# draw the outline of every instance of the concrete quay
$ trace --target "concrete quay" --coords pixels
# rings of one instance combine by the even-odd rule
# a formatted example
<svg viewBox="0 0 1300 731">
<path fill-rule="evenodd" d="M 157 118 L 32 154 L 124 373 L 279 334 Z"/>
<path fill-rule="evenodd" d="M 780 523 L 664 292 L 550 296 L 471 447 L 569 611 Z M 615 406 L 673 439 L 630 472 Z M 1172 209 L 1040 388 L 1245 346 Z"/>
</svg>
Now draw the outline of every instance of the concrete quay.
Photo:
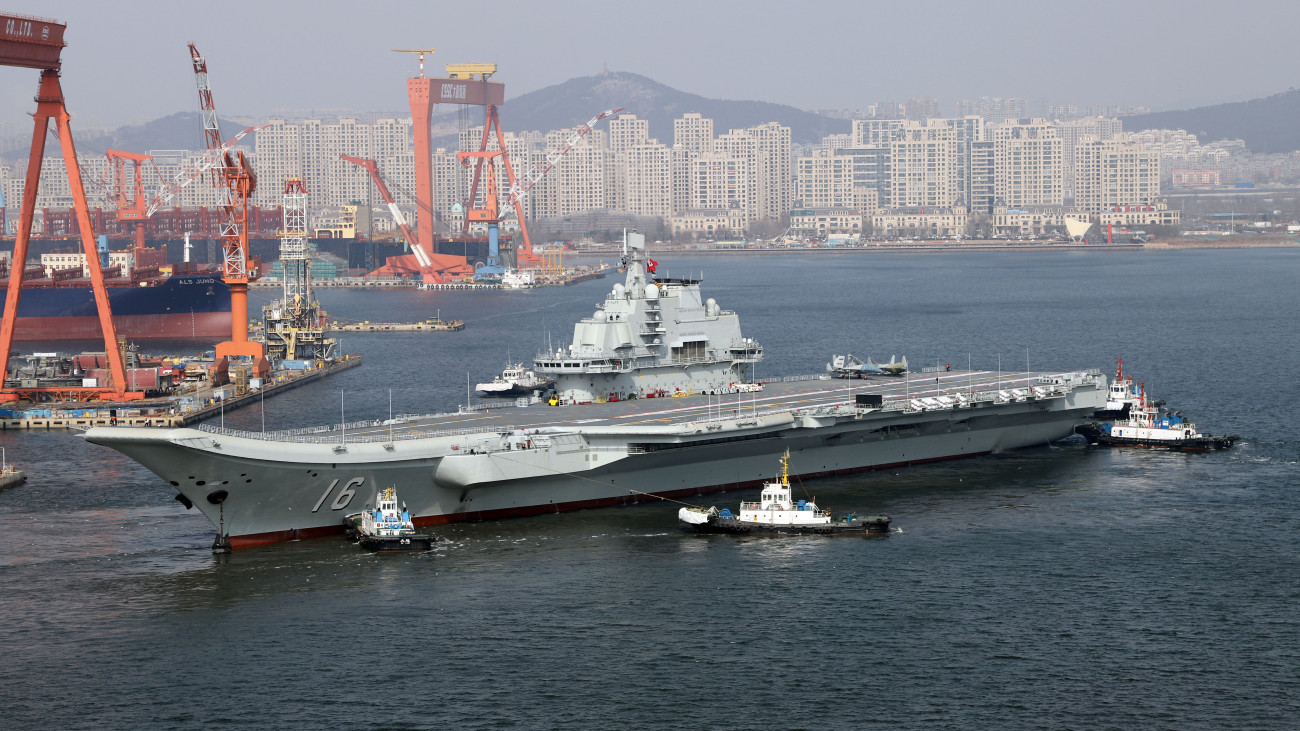
<svg viewBox="0 0 1300 731">
<path fill-rule="evenodd" d="M 322 367 L 304 371 L 279 371 L 261 388 L 219 398 L 218 393 L 232 387 L 208 388 L 193 394 L 126 404 L 103 404 L 97 407 L 97 415 L 58 415 L 0 419 L 0 430 L 20 429 L 43 430 L 85 429 L 95 426 L 181 427 L 219 415 L 224 410 L 237 409 L 278 393 L 310 383 L 325 377 L 361 365 L 361 355 L 349 355 Z M 69 409 L 86 410 L 87 404 L 68 404 Z M 59 405 L 43 404 L 50 411 L 60 411 Z"/>
</svg>

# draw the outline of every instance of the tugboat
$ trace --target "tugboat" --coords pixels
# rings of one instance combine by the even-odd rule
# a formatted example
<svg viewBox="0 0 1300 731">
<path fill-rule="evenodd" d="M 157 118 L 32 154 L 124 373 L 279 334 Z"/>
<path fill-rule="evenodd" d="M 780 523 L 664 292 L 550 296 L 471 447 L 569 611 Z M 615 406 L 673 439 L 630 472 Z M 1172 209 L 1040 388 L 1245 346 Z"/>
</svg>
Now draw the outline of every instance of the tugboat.
<svg viewBox="0 0 1300 731">
<path fill-rule="evenodd" d="M 822 534 L 847 535 L 878 534 L 888 533 L 891 520 L 888 516 L 870 516 L 859 518 L 851 514 L 836 521 L 829 511 L 822 510 L 811 500 L 792 500 L 788 476 L 789 450 L 781 456 L 781 474 L 779 480 L 764 483 L 759 502 L 741 502 L 738 516 L 726 508 L 683 507 L 678 512 L 679 524 L 684 530 L 704 533 L 745 534 Z"/>
<path fill-rule="evenodd" d="M 1180 412 L 1162 413 L 1160 406 L 1163 402 L 1152 402 L 1148 400 L 1142 386 L 1135 401 L 1131 402 L 1126 419 L 1112 422 L 1095 422 L 1079 426 L 1077 432 L 1087 438 L 1090 443 L 1112 446 L 1121 445 L 1187 451 L 1205 451 L 1232 447 L 1239 440 L 1239 436 L 1213 436 L 1201 434 L 1193 423 L 1184 419 Z"/>
<path fill-rule="evenodd" d="M 1105 406 L 1093 413 L 1093 418 L 1099 420 L 1112 420 L 1127 419 L 1132 407 L 1139 402 L 1141 397 L 1139 388 L 1135 386 L 1131 377 L 1125 377 L 1122 365 L 1122 358 L 1118 358 L 1117 369 L 1115 378 L 1110 385 Z M 1164 402 L 1157 402 L 1156 406 L 1162 406 Z"/>
<path fill-rule="evenodd" d="M 395 487 L 389 487 L 376 494 L 376 509 L 346 516 L 343 520 L 348 537 L 359 540 L 362 547 L 377 551 L 409 551 L 430 549 L 435 539 L 432 535 L 417 533 L 411 521 L 409 512 L 403 502 L 399 511 Z"/>
<path fill-rule="evenodd" d="M 524 368 L 522 364 L 512 364 L 490 382 L 476 384 L 476 390 L 486 396 L 496 396 L 503 397 L 524 396 L 549 387 L 554 384 L 554 380 L 539 376 L 532 370 Z"/>
</svg>

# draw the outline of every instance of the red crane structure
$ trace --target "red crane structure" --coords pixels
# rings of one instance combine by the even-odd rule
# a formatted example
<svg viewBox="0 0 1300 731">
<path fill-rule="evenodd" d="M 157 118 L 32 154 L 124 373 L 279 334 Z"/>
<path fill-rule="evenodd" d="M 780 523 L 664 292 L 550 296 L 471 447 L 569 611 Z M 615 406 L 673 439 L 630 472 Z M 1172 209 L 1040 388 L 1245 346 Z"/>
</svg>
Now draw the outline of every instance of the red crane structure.
<svg viewBox="0 0 1300 731">
<path fill-rule="evenodd" d="M 476 222 L 467 216 L 464 222 L 462 233 L 467 234 L 472 223 L 490 222 L 489 227 L 497 226 L 505 214 L 497 212 L 495 167 L 494 160 L 499 156 L 512 191 L 520 187 L 509 158 L 499 120 L 498 105 L 504 102 L 504 84 L 495 84 L 501 87 L 501 100 L 485 99 L 485 123 L 479 149 L 468 154 L 475 158 L 473 179 L 466 208 L 479 212 L 480 217 Z M 516 250 L 516 263 L 521 266 L 533 266 L 546 263 L 533 253 L 522 207 L 522 195 L 509 198 L 519 221 L 521 243 Z M 447 64 L 446 69 L 452 80 L 474 81 L 485 86 L 489 84 L 488 80 L 496 71 L 496 64 Z M 487 182 L 488 189 L 484 192 L 485 206 L 476 208 L 475 204 L 479 199 L 479 187 L 486 167 L 491 177 Z M 497 146 L 497 155 L 486 155 L 494 133 Z M 490 192 L 493 197 L 490 206 L 494 211 L 489 217 L 483 214 L 487 207 L 486 197 Z M 460 157 L 462 164 L 468 166 L 466 157 Z"/>
<path fill-rule="evenodd" d="M 434 48 L 422 49 L 392 49 L 396 51 L 418 54 L 420 62 L 419 76 L 407 80 L 409 102 L 413 120 L 417 202 L 422 210 L 417 222 L 418 242 L 434 251 L 434 219 L 426 212 L 432 210 L 432 175 L 430 119 L 435 102 L 486 107 L 487 120 L 480 151 L 486 151 L 490 135 L 494 131 L 501 150 L 506 150 L 496 108 L 504 102 L 504 84 L 487 80 L 497 70 L 494 64 L 455 64 L 446 66 L 450 78 L 429 78 L 424 75 L 424 56 L 433 54 Z M 535 264 L 543 261 L 533 255 L 520 207 L 520 220 L 523 243 L 519 253 L 519 262 Z M 507 155 L 503 160 L 512 187 L 516 180 Z M 482 167 L 476 173 L 470 200 L 475 200 Z"/>
<path fill-rule="evenodd" d="M 35 400 L 52 396 L 81 400 L 98 399 L 106 396 L 123 401 L 144 398 L 143 392 L 128 392 L 123 354 L 117 338 L 104 278 L 95 244 L 89 209 L 60 81 L 61 55 L 66 24 L 42 18 L 12 14 L 0 15 L 0 65 L 40 70 L 32 138 L 19 223 L 7 287 L 3 319 L 0 323 L 0 401 L 15 401 L 25 397 Z M 24 277 L 27 273 L 27 259 L 47 133 L 51 119 L 55 122 L 74 202 L 74 208 L 101 327 L 111 382 L 105 386 L 81 388 L 11 388 L 7 386 L 8 361 L 17 323 Z"/>
<path fill-rule="evenodd" d="M 192 42 L 188 46 L 196 80 L 206 144 L 209 154 L 219 156 L 219 161 L 212 167 L 213 181 L 219 192 L 220 233 L 223 250 L 223 279 L 229 287 L 231 296 L 232 331 L 231 340 L 216 344 L 216 358 L 247 358 L 264 363 L 265 349 L 263 344 L 248 339 L 248 282 L 257 278 L 256 263 L 250 260 L 247 236 L 248 201 L 256 187 L 256 176 L 242 151 L 235 160 L 223 144 L 212 94 L 208 81 L 208 71 L 205 59 Z"/>
<path fill-rule="evenodd" d="M 501 206 L 497 220 L 503 220 L 512 209 L 521 217 L 521 202 L 539 181 L 548 174 L 551 169 L 601 120 L 623 111 L 625 106 L 604 111 L 576 129 L 565 141 L 547 154 L 544 164 L 539 164 L 525 173 L 521 181 L 512 183 L 505 202 Z"/>
<path fill-rule="evenodd" d="M 431 247 L 427 250 L 422 246 L 406 221 L 378 170 L 376 160 L 340 155 L 341 159 L 360 167 L 367 171 L 386 204 L 412 253 L 398 257 L 391 257 L 387 267 L 401 270 L 392 273 L 418 272 L 423 282 L 439 284 L 473 274 L 474 270 L 464 257 L 437 253 Z M 433 220 L 431 209 L 426 208 L 420 220 Z"/>
<path fill-rule="evenodd" d="M 134 224 L 134 242 L 135 268 L 157 267 L 166 263 L 165 253 L 146 249 L 145 244 L 147 218 L 151 215 L 148 201 L 145 197 L 142 166 L 146 162 L 152 163 L 153 156 L 110 149 L 105 152 L 111 167 L 113 184 L 112 195 L 116 210 L 116 219 L 120 222 Z M 129 181 L 126 169 L 126 162 L 132 162 L 132 173 Z"/>
</svg>

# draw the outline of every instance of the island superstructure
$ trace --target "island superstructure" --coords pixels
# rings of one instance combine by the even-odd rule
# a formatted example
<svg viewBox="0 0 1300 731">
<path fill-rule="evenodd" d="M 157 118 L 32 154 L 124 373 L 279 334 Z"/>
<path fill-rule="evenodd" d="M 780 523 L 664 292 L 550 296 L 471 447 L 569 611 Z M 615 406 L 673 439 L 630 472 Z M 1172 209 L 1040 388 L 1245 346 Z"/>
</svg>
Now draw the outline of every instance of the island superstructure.
<svg viewBox="0 0 1300 731">
<path fill-rule="evenodd" d="M 208 426 L 165 430 L 101 426 L 87 431 L 86 440 L 121 451 L 160 476 L 216 524 L 222 521 L 232 547 L 338 532 L 343 517 L 378 489 L 393 486 L 404 496 L 416 526 L 521 516 L 614 505 L 763 484 L 773 459 L 789 448 L 803 476 L 835 474 L 999 452 L 1064 438 L 1106 403 L 1107 380 L 1099 370 L 1007 374 L 967 371 L 942 372 L 920 383 L 885 375 L 850 381 L 795 377 L 724 399 L 695 393 L 730 389 L 762 355 L 762 346 L 741 334 L 737 316 L 700 297 L 699 281 L 655 279 L 641 236 L 629 236 L 626 281 L 614 287 L 594 315 L 578 323 L 570 346 L 537 357 L 533 367 L 556 378 L 556 404 L 441 415 L 388 424 L 257 433 Z"/>
<path fill-rule="evenodd" d="M 576 324 L 573 340 L 568 349 L 539 355 L 534 363 L 537 372 L 555 377 L 555 391 L 560 403 L 583 403 L 601 400 L 611 401 L 718 390 L 746 380 L 748 366 L 763 359 L 763 348 L 754 340 L 743 337 L 736 312 L 722 310 L 714 299 L 702 300 L 698 279 L 652 279 L 656 263 L 645 256 L 643 235 L 631 233 L 629 253 L 625 255 L 626 282 L 614 286 L 597 312 Z"/>
</svg>

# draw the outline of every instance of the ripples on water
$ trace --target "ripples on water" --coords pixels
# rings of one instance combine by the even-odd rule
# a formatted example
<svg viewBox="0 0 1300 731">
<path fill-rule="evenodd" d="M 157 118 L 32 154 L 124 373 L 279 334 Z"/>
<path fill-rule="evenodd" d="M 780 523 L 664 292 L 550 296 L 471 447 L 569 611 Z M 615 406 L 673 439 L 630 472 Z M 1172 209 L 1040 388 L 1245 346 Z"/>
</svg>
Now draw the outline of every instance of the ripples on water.
<svg viewBox="0 0 1300 731">
<path fill-rule="evenodd" d="M 811 259 L 686 259 L 677 267 L 706 272 L 705 293 L 741 313 L 746 330 L 770 352 L 758 375 L 817 371 L 832 352 L 950 362 L 1013 369 L 1029 346 L 1032 367 L 1110 366 L 1116 354 L 1158 394 L 1216 432 L 1242 433 L 1245 441 L 1231 453 L 1183 455 L 1062 445 L 958 462 L 811 481 L 800 486 L 837 511 L 891 513 L 897 531 L 879 538 L 735 538 L 682 535 L 675 530 L 675 506 L 660 504 L 441 528 L 438 548 L 422 555 L 377 556 L 335 539 L 303 541 L 213 557 L 210 523 L 172 501 L 166 485 L 130 461 L 65 434 L 0 433 L 0 446 L 32 476 L 27 485 L 0 494 L 1 707 L 11 728 L 254 727 L 462 728 L 683 727 L 1295 728 L 1300 720 L 1296 477 L 1300 438 L 1294 420 L 1295 251 L 1217 252 L 818 257 Z M 341 388 L 349 419 L 385 416 L 391 387 L 396 411 L 440 411 L 463 401 L 465 369 L 476 380 L 545 346 L 547 329 L 559 344 L 613 281 L 558 290 L 495 294 L 322 292 L 337 317 L 380 320 L 441 315 L 470 322 L 462 334 L 345 336 L 344 347 L 367 354 L 364 367 L 267 402 L 268 429 L 336 420 Z M 260 429 L 257 407 L 227 415 L 227 424 Z M 749 493 L 727 493 L 707 500 L 729 506 Z"/>
</svg>

